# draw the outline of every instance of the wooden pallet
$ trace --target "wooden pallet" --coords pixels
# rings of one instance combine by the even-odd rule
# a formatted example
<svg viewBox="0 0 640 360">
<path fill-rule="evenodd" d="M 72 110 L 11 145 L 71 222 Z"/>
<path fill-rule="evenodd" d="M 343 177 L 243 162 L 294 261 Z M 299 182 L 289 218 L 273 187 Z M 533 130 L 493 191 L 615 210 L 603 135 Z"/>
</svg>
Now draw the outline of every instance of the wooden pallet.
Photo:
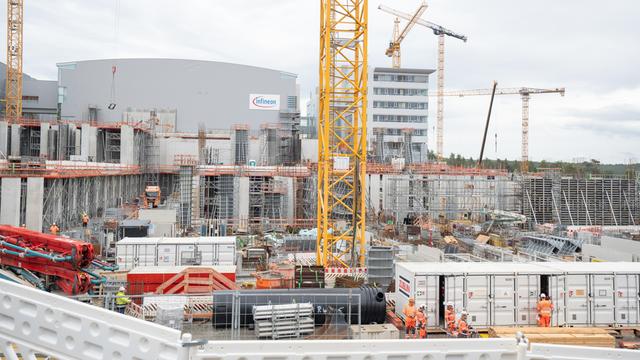
<svg viewBox="0 0 640 360">
<path fill-rule="evenodd" d="M 531 343 L 540 343 L 564 345 L 568 345 L 616 348 L 616 340 L 614 336 L 610 335 L 608 330 L 600 328 L 572 328 L 552 327 L 548 328 L 528 327 L 493 327 L 488 330 L 489 337 L 502 338 L 514 338 L 518 332 L 522 332 Z"/>
</svg>

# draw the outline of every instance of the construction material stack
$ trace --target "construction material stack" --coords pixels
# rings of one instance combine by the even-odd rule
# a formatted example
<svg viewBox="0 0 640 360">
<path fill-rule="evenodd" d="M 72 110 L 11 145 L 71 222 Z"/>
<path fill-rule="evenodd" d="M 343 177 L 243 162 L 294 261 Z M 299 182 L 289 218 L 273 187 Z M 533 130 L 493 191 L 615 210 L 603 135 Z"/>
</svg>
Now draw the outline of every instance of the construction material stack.
<svg viewBox="0 0 640 360">
<path fill-rule="evenodd" d="M 286 338 L 299 338 L 304 335 L 313 333 L 315 324 L 313 316 L 313 305 L 310 303 L 301 303 L 299 304 L 294 303 L 290 304 L 274 305 L 253 306 L 253 316 L 254 320 L 256 337 L 277 339 Z"/>
</svg>

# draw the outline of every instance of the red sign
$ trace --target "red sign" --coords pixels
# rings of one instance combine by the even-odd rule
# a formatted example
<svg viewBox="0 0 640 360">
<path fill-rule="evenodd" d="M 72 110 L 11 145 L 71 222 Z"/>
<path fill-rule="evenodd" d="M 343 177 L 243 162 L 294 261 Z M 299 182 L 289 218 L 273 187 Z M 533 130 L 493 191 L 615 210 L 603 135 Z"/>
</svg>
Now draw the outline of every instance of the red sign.
<svg viewBox="0 0 640 360">
<path fill-rule="evenodd" d="M 409 283 L 403 279 L 400 279 L 399 284 L 399 289 L 402 290 L 408 294 L 411 292 L 411 287 Z"/>
</svg>

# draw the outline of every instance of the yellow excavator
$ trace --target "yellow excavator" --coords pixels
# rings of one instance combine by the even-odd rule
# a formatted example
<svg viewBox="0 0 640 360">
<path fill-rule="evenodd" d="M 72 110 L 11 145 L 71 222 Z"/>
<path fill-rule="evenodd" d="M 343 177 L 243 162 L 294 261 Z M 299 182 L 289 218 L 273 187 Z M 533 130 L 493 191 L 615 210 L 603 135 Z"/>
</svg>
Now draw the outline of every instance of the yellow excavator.
<svg viewBox="0 0 640 360">
<path fill-rule="evenodd" d="M 155 208 L 159 207 L 161 200 L 161 191 L 159 186 L 146 186 L 145 191 L 143 195 L 143 202 L 144 208 Z"/>
</svg>

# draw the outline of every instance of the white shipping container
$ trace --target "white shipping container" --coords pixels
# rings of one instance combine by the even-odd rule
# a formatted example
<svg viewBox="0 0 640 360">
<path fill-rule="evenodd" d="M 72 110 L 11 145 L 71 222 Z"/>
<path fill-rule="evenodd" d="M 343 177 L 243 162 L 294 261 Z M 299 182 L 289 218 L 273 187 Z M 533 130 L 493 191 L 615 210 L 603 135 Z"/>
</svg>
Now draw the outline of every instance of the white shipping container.
<svg viewBox="0 0 640 360">
<path fill-rule="evenodd" d="M 452 302 L 457 312 L 468 310 L 471 324 L 476 327 L 537 325 L 537 314 L 536 306 L 540 292 L 550 295 L 555 306 L 552 316 L 552 326 L 640 326 L 639 310 L 640 306 L 640 263 L 628 263 L 622 262 L 608 263 L 557 262 L 535 263 L 459 263 L 403 262 L 396 264 L 396 313 L 403 318 L 402 311 L 409 297 L 415 297 L 417 305 L 427 305 L 428 326 L 441 326 L 444 322 L 444 309 L 447 302 Z"/>
<path fill-rule="evenodd" d="M 236 238 L 229 235 L 228 237 L 158 238 L 124 238 L 116 244 L 116 256 L 117 264 L 121 270 L 129 270 L 141 266 L 161 266 L 218 265 L 229 266 L 235 264 Z"/>
</svg>

